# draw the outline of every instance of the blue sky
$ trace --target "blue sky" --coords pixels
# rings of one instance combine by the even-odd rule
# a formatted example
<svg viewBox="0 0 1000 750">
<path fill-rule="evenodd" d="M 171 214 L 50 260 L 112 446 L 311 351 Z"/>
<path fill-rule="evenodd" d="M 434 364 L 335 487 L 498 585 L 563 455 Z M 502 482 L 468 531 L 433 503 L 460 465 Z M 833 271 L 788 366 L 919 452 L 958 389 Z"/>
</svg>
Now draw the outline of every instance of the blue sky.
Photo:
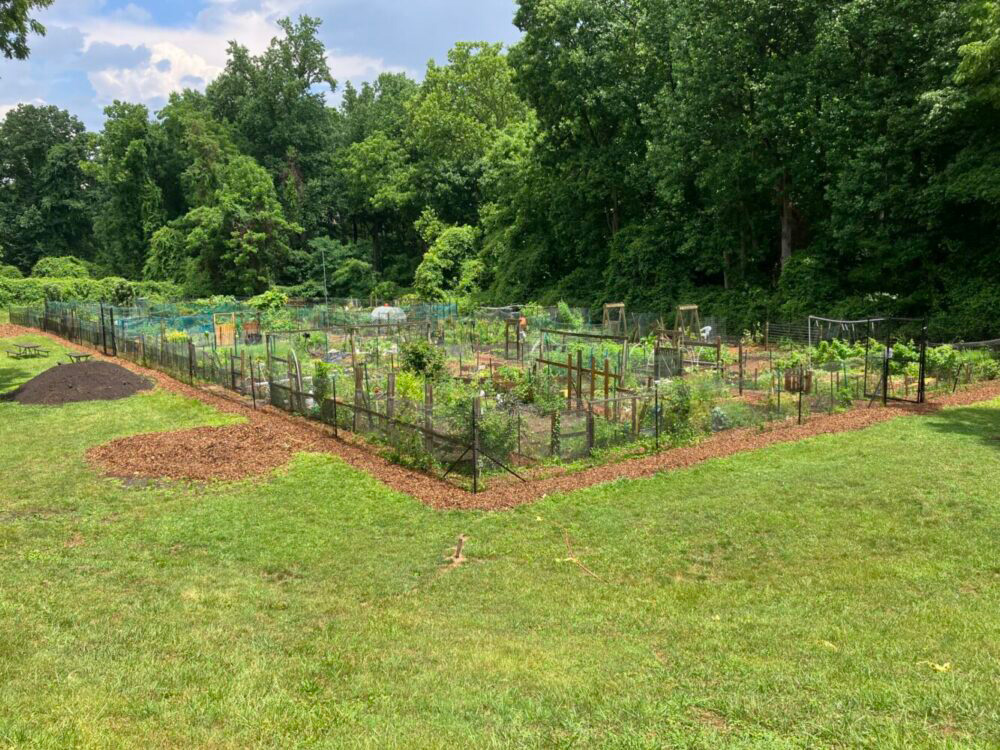
<svg viewBox="0 0 1000 750">
<path fill-rule="evenodd" d="M 513 43 L 519 35 L 512 23 L 516 0 L 167 0 L 57 0 L 37 17 L 48 27 L 45 38 L 31 38 L 32 56 L 26 61 L 0 60 L 0 116 L 19 102 L 55 104 L 78 115 L 91 130 L 101 128 L 103 107 L 117 99 L 144 102 L 154 110 L 163 105 L 169 92 L 187 86 L 201 88 L 224 67 L 227 41 L 234 39 L 259 53 L 277 32 L 276 20 L 305 13 L 322 19 L 321 35 L 327 47 L 330 67 L 339 82 L 369 80 L 384 70 L 405 71 L 419 79 L 429 59 L 442 61 L 453 42 L 480 40 Z"/>
</svg>

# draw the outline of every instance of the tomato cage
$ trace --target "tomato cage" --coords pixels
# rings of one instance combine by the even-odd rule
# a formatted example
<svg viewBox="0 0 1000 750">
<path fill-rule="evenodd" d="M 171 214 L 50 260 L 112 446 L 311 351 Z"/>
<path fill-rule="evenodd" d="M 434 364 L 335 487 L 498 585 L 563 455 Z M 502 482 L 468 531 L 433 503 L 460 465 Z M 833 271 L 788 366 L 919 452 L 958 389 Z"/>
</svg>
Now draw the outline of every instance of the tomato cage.
<svg viewBox="0 0 1000 750">
<path fill-rule="evenodd" d="M 869 399 L 869 407 L 878 399 L 885 405 L 890 401 L 921 404 L 926 401 L 927 327 L 926 320 L 907 318 L 880 318 L 866 320 L 867 334 L 865 352 L 864 397 Z"/>
</svg>

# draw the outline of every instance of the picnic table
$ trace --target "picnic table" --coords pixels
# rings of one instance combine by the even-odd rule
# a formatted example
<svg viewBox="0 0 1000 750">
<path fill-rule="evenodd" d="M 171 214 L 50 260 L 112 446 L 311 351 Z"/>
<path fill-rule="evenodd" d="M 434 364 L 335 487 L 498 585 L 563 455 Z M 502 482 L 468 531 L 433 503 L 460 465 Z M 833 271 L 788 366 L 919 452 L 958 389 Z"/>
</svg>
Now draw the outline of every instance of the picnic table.
<svg viewBox="0 0 1000 750">
<path fill-rule="evenodd" d="M 48 354 L 48 351 L 43 349 L 40 345 L 34 344 L 27 344 L 11 343 L 15 350 L 14 352 L 8 352 L 11 356 L 18 357 L 31 357 L 44 356 Z"/>
<path fill-rule="evenodd" d="M 67 357 L 74 363 L 81 362 L 89 359 L 93 356 L 89 353 L 73 352 L 67 352 Z"/>
</svg>

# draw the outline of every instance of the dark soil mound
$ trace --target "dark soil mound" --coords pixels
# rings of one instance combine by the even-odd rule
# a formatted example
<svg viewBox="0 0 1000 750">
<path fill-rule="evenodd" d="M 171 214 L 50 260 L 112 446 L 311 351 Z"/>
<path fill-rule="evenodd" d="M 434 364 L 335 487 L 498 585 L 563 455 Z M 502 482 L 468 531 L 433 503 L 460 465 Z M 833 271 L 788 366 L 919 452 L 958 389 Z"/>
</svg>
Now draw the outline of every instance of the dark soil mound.
<svg viewBox="0 0 1000 750">
<path fill-rule="evenodd" d="M 23 404 L 44 404 L 51 405 L 94 400 L 117 400 L 154 387 L 152 382 L 117 365 L 106 361 L 88 361 L 70 364 L 59 365 L 43 372 L 2 398 Z"/>
</svg>

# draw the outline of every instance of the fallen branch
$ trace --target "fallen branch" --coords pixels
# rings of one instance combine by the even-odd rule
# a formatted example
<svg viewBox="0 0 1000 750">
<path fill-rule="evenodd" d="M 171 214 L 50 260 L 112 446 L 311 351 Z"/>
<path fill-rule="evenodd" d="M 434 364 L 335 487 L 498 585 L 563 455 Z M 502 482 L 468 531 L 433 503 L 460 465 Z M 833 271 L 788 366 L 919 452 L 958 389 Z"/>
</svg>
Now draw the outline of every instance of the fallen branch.
<svg viewBox="0 0 1000 750">
<path fill-rule="evenodd" d="M 575 556 L 569 534 L 567 529 L 563 528 L 564 534 L 564 538 L 567 550 L 567 556 L 566 561 L 571 562 L 575 564 L 588 575 L 605 584 L 607 582 L 591 570 L 580 560 Z"/>
</svg>

